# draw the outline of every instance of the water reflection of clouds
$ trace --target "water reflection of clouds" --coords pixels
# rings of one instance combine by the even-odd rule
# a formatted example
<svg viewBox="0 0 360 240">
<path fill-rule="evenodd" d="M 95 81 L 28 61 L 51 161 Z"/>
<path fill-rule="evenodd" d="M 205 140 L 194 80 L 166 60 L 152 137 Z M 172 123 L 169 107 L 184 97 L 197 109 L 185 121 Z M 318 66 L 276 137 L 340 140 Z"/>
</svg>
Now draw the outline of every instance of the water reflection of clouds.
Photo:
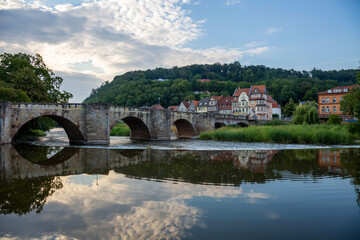
<svg viewBox="0 0 360 240">
<path fill-rule="evenodd" d="M 106 238 L 133 239 L 180 239 L 186 237 L 190 229 L 196 226 L 205 227 L 202 219 L 204 210 L 188 205 L 186 200 L 196 197 L 227 198 L 245 198 L 245 202 L 252 199 L 266 199 L 271 196 L 251 191 L 244 194 L 244 189 L 224 186 L 196 185 L 180 182 L 176 184 L 169 182 L 161 183 L 127 178 L 120 174 L 112 172 L 107 176 L 102 178 L 98 186 L 94 178 L 91 185 L 72 181 L 71 177 L 63 177 L 64 187 L 48 199 L 49 206 L 53 205 L 51 212 L 47 211 L 42 212 L 47 219 L 57 219 L 60 225 L 68 221 L 74 224 L 66 231 L 66 235 L 70 237 L 91 239 Z M 73 221 L 76 215 L 78 220 Z"/>
<path fill-rule="evenodd" d="M 80 175 L 75 180 L 73 176 L 62 177 L 63 187 L 55 192 L 48 200 L 42 212 L 36 216 L 37 221 L 33 222 L 33 212 L 23 217 L 20 231 L 16 225 L 9 227 L 10 232 L 17 232 L 17 236 L 9 236 L 9 238 L 22 238 L 65 239 L 73 238 L 80 239 L 180 239 L 190 237 L 190 228 L 205 228 L 204 217 L 204 210 L 198 207 L 189 205 L 189 199 L 200 197 L 214 198 L 219 201 L 223 198 L 237 198 L 245 203 L 249 199 L 265 199 L 271 197 L 265 194 L 228 186 L 198 185 L 182 182 L 175 184 L 170 181 L 158 182 L 127 178 L 123 175 L 111 171 L 108 175 L 102 176 L 98 184 L 96 176 Z M 80 180 L 83 176 L 86 180 Z"/>
</svg>

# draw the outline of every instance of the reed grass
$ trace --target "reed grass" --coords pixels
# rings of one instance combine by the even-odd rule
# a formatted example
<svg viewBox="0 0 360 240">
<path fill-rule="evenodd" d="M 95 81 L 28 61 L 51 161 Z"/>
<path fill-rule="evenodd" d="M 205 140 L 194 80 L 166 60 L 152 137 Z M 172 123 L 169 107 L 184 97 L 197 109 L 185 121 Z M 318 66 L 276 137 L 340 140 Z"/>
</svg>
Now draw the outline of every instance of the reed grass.
<svg viewBox="0 0 360 240">
<path fill-rule="evenodd" d="M 354 141 L 354 135 L 349 132 L 345 126 L 337 125 L 313 124 L 315 125 L 293 125 L 271 126 L 252 126 L 245 128 L 238 128 L 226 127 L 206 132 L 201 133 L 199 138 L 205 140 L 233 141 L 246 142 L 256 142 L 279 143 L 308 144 L 352 144 Z"/>
</svg>

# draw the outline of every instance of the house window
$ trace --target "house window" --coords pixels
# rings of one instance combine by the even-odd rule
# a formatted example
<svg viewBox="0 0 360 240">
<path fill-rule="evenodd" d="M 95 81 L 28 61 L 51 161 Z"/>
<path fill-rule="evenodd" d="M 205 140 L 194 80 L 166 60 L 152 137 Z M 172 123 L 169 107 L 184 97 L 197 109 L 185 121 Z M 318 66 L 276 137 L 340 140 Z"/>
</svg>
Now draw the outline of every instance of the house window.
<svg viewBox="0 0 360 240">
<path fill-rule="evenodd" d="M 326 107 L 326 112 L 329 112 L 329 107 Z"/>
<path fill-rule="evenodd" d="M 340 96 L 339 101 L 342 101 L 342 97 L 341 98 Z"/>
<path fill-rule="evenodd" d="M 334 113 L 337 112 L 336 105 L 335 107 L 334 105 L 333 110 Z"/>
<path fill-rule="evenodd" d="M 322 107 L 322 112 L 325 112 L 325 107 Z"/>
<path fill-rule="evenodd" d="M 322 100 L 322 103 L 325 103 L 325 98 L 323 96 Z"/>
<path fill-rule="evenodd" d="M 331 102 L 329 101 L 329 97 L 326 98 L 326 103 L 327 103 Z"/>
<path fill-rule="evenodd" d="M 333 97 L 333 103 L 336 103 L 336 97 Z"/>
<path fill-rule="evenodd" d="M 251 104 L 254 105 L 254 101 L 251 101 Z"/>
</svg>

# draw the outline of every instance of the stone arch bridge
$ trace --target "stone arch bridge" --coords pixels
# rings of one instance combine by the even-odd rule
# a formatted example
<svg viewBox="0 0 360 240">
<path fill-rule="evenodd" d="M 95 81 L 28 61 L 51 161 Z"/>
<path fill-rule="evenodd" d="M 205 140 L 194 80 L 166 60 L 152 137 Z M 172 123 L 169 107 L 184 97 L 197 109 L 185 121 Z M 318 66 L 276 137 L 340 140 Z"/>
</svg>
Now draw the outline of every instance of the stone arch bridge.
<svg viewBox="0 0 360 240">
<path fill-rule="evenodd" d="M 117 122 L 121 120 L 125 122 L 131 129 L 131 138 L 142 140 L 169 140 L 171 136 L 171 126 L 175 124 L 179 138 L 190 138 L 198 136 L 201 132 L 210 130 L 224 125 L 237 124 L 243 126 L 255 125 L 257 122 L 240 116 L 202 113 L 174 112 L 167 110 L 161 110 L 137 108 L 121 107 L 98 103 L 94 104 L 46 103 L 15 103 L 3 101 L 0 104 L 0 144 L 10 143 L 15 135 L 24 124 L 40 116 L 45 116 L 53 119 L 59 123 L 65 130 L 72 145 L 107 145 L 110 141 L 110 132 Z"/>
</svg>

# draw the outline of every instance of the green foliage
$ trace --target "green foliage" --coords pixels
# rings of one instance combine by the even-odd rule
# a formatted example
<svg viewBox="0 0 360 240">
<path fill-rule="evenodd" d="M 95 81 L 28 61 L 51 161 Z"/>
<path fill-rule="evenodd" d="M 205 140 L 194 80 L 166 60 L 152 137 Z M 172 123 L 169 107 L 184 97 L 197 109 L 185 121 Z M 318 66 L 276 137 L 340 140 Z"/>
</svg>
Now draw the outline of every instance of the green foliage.
<svg viewBox="0 0 360 240">
<path fill-rule="evenodd" d="M 327 124 L 341 124 L 342 119 L 341 119 L 339 115 L 333 115 L 335 114 L 331 115 L 327 121 Z"/>
<path fill-rule="evenodd" d="M 13 214 L 22 215 L 27 214 L 34 210 L 39 214 L 42 210 L 48 197 L 52 195 L 56 190 L 61 189 L 63 185 L 60 177 L 40 177 L 38 178 L 27 179 L 21 180 L 16 180 L 10 185 L 0 189 L 0 214 Z"/>
<path fill-rule="evenodd" d="M 359 139 L 360 137 L 360 122 L 359 120 L 357 121 L 352 123 L 348 123 L 346 126 L 349 132 L 350 132 L 356 135 L 357 139 Z"/>
<path fill-rule="evenodd" d="M 309 104 L 304 104 L 296 107 L 294 114 L 293 120 L 294 124 L 314 124 L 319 123 L 319 116 L 316 108 L 315 105 Z"/>
<path fill-rule="evenodd" d="M 0 86 L 6 86 L 6 87 L 20 90 L 28 96 L 32 102 L 67 102 L 73 95 L 65 91 L 61 92 L 60 89 L 63 79 L 55 75 L 51 69 L 49 69 L 43 61 L 42 57 L 38 53 L 34 56 L 23 53 L 14 54 L 6 53 L 0 55 Z"/>
<path fill-rule="evenodd" d="M 317 93 L 336 86 L 345 85 L 350 85 L 356 83 L 356 75 L 360 70 L 323 71 L 315 69 L 311 71 L 312 77 L 309 72 L 304 71 L 302 72 L 291 70 L 269 68 L 264 66 L 242 66 L 238 61 L 230 64 L 208 64 L 202 65 L 196 64 L 183 67 L 174 67 L 170 69 L 158 68 L 152 70 L 128 72 L 120 76 L 116 76 L 112 82 L 105 82 L 101 87 L 94 89 L 89 97 L 83 101 L 86 103 L 102 102 L 114 105 L 129 106 L 133 107 L 150 106 L 157 103 L 160 96 L 161 106 L 178 105 L 182 101 L 189 99 L 199 99 L 205 97 L 205 93 L 197 94 L 193 93 L 197 91 L 203 92 L 207 90 L 213 95 L 232 95 L 235 89 L 240 87 L 245 88 L 258 84 L 266 84 L 268 90 L 271 96 L 278 101 L 280 105 L 284 106 L 291 98 L 296 101 L 303 100 L 317 101 Z M 200 82 L 199 79 L 210 79 L 210 82 Z M 291 116 L 294 109 L 290 108 L 288 116 Z M 163 81 L 159 81 L 160 78 L 168 80 Z"/>
<path fill-rule="evenodd" d="M 279 118 L 279 114 L 272 114 L 272 118 L 274 119 L 278 119 Z"/>
<path fill-rule="evenodd" d="M 120 122 L 118 123 L 113 127 L 111 131 L 110 136 L 130 136 L 130 129 L 127 124 L 123 122 Z"/>
<path fill-rule="evenodd" d="M 264 126 L 275 126 L 284 125 L 284 123 L 280 120 L 271 120 L 273 121 L 269 121 L 264 124 Z"/>
<path fill-rule="evenodd" d="M 286 104 L 284 108 L 284 115 L 288 117 L 291 117 L 293 114 L 295 110 L 295 106 L 294 102 L 292 98 L 290 98 L 289 103 Z"/>
<path fill-rule="evenodd" d="M 356 87 L 352 89 L 349 94 L 344 95 L 343 98 L 340 103 L 341 105 L 340 107 L 341 111 L 357 118 L 360 119 L 360 87 Z"/>
<path fill-rule="evenodd" d="M 31 101 L 27 94 L 21 90 L 17 89 L 0 87 L 0 100 L 4 101 L 19 102 L 29 102 Z"/>
<path fill-rule="evenodd" d="M 200 139 L 207 140 L 233 141 L 248 142 L 258 142 L 281 143 L 308 144 L 349 144 L 353 143 L 354 136 L 343 126 L 339 125 L 285 125 L 281 126 L 251 126 L 247 128 L 222 128 L 207 132 L 200 133 Z"/>
</svg>

